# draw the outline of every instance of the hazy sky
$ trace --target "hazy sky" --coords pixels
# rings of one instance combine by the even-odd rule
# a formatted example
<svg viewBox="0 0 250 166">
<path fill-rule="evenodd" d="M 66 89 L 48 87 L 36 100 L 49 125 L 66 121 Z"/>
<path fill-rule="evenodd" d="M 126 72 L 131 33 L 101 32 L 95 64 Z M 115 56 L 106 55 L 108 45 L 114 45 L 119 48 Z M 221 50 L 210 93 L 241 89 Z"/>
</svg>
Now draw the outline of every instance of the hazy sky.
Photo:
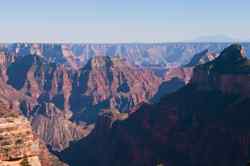
<svg viewBox="0 0 250 166">
<path fill-rule="evenodd" d="M 225 35 L 245 40 L 250 38 L 250 0 L 154 0 L 38 0 L 2 0 L 0 7 L 0 42 L 12 42 L 16 41 L 41 42 L 157 42 L 186 41 L 200 36 L 219 35 Z"/>
</svg>

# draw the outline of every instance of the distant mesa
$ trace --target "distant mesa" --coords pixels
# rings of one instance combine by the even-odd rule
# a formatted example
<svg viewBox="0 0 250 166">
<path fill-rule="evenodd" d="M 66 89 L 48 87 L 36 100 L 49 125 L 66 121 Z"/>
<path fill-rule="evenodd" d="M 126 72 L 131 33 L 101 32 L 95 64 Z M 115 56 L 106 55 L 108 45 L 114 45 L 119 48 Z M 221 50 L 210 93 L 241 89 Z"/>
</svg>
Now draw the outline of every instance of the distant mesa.
<svg viewBox="0 0 250 166">
<path fill-rule="evenodd" d="M 194 42 L 211 42 L 220 43 L 227 42 L 225 43 L 229 42 L 230 43 L 234 42 L 238 42 L 241 40 L 239 39 L 234 38 L 224 35 L 215 35 L 211 36 L 201 36 L 191 41 Z"/>
</svg>

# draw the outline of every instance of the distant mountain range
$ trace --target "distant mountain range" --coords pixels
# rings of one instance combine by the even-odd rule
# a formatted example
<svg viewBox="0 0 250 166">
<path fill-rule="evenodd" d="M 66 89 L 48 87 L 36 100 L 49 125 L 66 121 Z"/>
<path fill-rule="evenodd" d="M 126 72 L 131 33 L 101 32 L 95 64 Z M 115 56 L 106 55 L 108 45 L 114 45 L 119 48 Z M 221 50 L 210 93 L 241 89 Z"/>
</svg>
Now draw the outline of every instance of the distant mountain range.
<svg viewBox="0 0 250 166">
<path fill-rule="evenodd" d="M 221 35 L 215 35 L 211 36 L 201 36 L 196 38 L 190 41 L 195 42 L 209 42 L 222 43 L 229 42 L 227 43 L 240 42 L 247 42 L 247 41 L 249 42 L 250 40 L 246 39 L 242 39 L 230 37 L 231 36 Z"/>
</svg>

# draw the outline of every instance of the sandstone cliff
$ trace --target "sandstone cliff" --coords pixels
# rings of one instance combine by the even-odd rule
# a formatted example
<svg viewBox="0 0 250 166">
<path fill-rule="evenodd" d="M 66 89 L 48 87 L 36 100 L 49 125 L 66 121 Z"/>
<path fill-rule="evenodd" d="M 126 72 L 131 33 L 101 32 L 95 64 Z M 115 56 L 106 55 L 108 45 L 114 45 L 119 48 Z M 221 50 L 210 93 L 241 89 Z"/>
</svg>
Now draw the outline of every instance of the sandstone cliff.
<svg viewBox="0 0 250 166">
<path fill-rule="evenodd" d="M 40 140 L 33 134 L 32 129 L 28 120 L 20 115 L 16 111 L 7 109 L 1 102 L 0 111 L 0 166 L 18 166 L 26 164 L 33 166 L 54 166 L 65 165 L 56 158 L 54 157 L 48 152 L 46 148 Z"/>
</svg>

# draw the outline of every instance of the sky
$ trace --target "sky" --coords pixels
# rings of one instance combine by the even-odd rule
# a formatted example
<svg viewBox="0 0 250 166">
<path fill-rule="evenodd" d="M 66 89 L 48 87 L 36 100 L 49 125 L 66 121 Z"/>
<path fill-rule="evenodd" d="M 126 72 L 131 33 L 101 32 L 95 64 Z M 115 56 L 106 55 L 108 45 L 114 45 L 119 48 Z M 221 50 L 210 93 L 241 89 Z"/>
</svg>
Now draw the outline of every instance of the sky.
<svg viewBox="0 0 250 166">
<path fill-rule="evenodd" d="M 189 41 L 204 36 L 211 36 L 222 35 L 241 40 L 250 40 L 250 1 L 248 0 L 151 0 L 38 0 L 2 0 L 0 7 L 0 42 L 70 42 L 113 43 L 117 42 L 121 43 L 138 42 L 168 42 Z"/>
</svg>

